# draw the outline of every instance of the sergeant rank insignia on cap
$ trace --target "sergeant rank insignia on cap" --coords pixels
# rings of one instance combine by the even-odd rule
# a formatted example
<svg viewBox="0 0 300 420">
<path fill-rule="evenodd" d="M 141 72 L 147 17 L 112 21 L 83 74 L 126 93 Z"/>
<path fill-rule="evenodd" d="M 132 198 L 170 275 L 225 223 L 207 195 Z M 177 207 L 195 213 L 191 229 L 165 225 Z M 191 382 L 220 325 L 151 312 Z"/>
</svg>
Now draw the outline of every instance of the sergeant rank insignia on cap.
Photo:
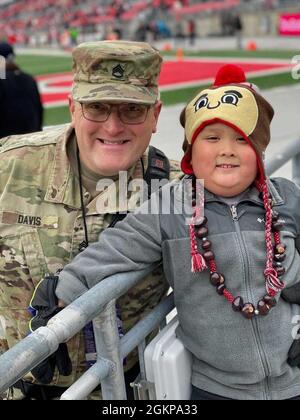
<svg viewBox="0 0 300 420">
<path fill-rule="evenodd" d="M 113 68 L 112 73 L 113 76 L 117 78 L 123 78 L 124 74 L 124 70 L 125 71 L 119 63 L 117 66 Z"/>
</svg>

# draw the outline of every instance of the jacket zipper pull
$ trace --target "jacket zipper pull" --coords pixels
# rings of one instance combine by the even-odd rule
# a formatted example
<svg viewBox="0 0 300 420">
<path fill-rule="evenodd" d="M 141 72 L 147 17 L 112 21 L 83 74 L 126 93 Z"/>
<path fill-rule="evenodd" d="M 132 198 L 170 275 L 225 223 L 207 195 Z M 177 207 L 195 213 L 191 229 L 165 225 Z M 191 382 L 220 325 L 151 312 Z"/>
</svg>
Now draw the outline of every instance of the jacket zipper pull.
<svg viewBox="0 0 300 420">
<path fill-rule="evenodd" d="M 238 215 L 236 206 L 232 205 L 230 207 L 232 215 L 234 221 L 238 221 Z"/>
</svg>

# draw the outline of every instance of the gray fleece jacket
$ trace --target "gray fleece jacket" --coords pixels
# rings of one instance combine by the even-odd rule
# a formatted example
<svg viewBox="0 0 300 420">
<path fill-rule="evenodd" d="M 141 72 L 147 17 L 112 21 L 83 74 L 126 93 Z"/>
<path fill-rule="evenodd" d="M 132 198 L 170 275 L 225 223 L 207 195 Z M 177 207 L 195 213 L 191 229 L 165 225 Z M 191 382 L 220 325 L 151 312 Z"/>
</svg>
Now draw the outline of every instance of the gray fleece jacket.
<svg viewBox="0 0 300 420">
<path fill-rule="evenodd" d="M 118 223 L 114 229 L 108 229 L 102 233 L 99 242 L 90 246 L 60 272 L 57 296 L 68 303 L 100 281 L 116 273 L 139 270 L 154 262 L 162 261 L 167 279 L 174 290 L 175 303 L 178 311 L 179 325 L 176 333 L 193 356 L 192 377 L 193 385 L 208 392 L 234 399 L 283 400 L 300 395 L 300 369 L 291 367 L 286 363 L 288 351 L 293 341 L 292 333 L 294 317 L 300 315 L 300 306 L 291 304 L 280 298 L 276 307 L 265 317 L 260 316 L 248 321 L 240 314 L 234 312 L 224 297 L 218 295 L 209 280 L 209 272 L 191 273 L 191 261 L 189 232 L 185 214 L 178 214 L 183 202 L 182 181 L 170 186 L 151 197 L 153 214 L 144 214 L 149 203 L 144 203 L 137 213 L 128 215 L 125 221 Z M 266 248 L 264 234 L 264 207 L 257 190 L 254 186 L 240 200 L 236 206 L 230 206 L 209 192 L 205 190 L 205 214 L 208 219 L 209 238 L 213 245 L 218 270 L 225 275 L 227 287 L 234 296 L 242 296 L 245 302 L 257 303 L 266 294 L 264 272 L 266 261 Z M 278 178 L 270 181 L 270 190 L 277 210 L 285 223 L 281 236 L 283 242 L 287 245 L 284 280 L 287 289 L 300 282 L 300 189 L 288 180 Z M 165 214 L 158 204 L 165 189 L 171 188 L 171 204 L 175 214 Z"/>
</svg>

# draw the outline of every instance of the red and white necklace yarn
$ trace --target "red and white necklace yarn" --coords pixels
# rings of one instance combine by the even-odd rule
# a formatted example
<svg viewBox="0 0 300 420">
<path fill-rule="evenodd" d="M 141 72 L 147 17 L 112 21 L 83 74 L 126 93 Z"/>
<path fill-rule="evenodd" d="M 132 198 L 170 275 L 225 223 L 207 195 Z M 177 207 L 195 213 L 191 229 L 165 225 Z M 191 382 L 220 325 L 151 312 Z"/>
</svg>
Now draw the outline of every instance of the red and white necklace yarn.
<svg viewBox="0 0 300 420">
<path fill-rule="evenodd" d="M 195 207 L 192 220 L 189 228 L 191 248 L 191 272 L 201 272 L 207 269 L 210 269 L 210 280 L 219 295 L 223 295 L 232 305 L 233 310 L 237 312 L 241 312 L 245 318 L 250 319 L 257 315 L 265 316 L 277 303 L 275 297 L 285 286 L 283 282 L 279 279 L 285 272 L 282 262 L 286 257 L 285 253 L 286 247 L 281 241 L 279 232 L 283 226 L 279 218 L 278 213 L 272 210 L 272 201 L 269 196 L 268 186 L 266 180 L 262 183 L 256 181 L 256 187 L 262 195 L 265 209 L 266 210 L 265 235 L 267 254 L 266 268 L 264 272 L 266 289 L 267 293 L 258 303 L 256 307 L 251 303 L 244 303 L 242 296 L 234 297 L 226 287 L 224 275 L 218 272 L 215 260 L 215 256 L 212 250 L 212 244 L 208 239 L 209 230 L 206 226 L 208 221 L 206 217 L 200 217 L 200 208 L 204 208 L 204 190 L 197 199 L 200 205 Z M 199 252 L 197 241 L 197 236 L 202 242 L 203 254 Z M 193 205 L 195 202 L 196 188 L 193 184 Z M 273 232 L 274 245 L 272 241 L 272 234 Z"/>
</svg>

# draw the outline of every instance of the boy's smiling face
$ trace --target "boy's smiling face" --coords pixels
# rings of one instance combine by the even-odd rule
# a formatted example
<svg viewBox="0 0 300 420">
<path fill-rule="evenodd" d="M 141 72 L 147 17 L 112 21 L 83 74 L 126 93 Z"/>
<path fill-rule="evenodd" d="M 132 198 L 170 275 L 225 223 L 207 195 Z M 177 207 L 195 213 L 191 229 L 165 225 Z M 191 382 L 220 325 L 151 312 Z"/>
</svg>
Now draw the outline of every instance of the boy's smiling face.
<svg viewBox="0 0 300 420">
<path fill-rule="evenodd" d="M 195 176 L 199 179 L 204 179 L 205 188 L 216 195 L 227 197 L 231 197 L 239 194 L 246 190 L 254 181 L 258 173 L 257 157 L 255 151 L 237 131 L 227 125 L 220 123 L 216 123 L 205 126 L 199 134 L 192 147 L 192 165 Z"/>
</svg>

